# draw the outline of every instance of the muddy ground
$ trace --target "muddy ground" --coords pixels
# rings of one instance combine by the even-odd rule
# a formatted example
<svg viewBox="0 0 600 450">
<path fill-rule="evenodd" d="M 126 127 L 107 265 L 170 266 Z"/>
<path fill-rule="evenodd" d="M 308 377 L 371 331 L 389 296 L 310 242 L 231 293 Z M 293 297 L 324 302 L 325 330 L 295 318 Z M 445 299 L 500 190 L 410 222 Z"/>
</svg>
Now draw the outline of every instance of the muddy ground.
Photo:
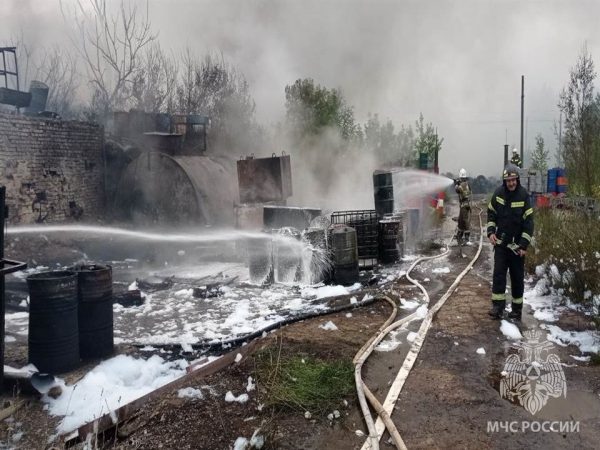
<svg viewBox="0 0 600 450">
<path fill-rule="evenodd" d="M 535 417 L 519 406 L 501 398 L 498 391 L 502 371 L 507 356 L 515 351 L 499 330 L 499 322 L 488 319 L 490 288 L 490 250 L 486 247 L 475 267 L 463 280 L 435 318 L 413 369 L 405 384 L 392 416 L 408 448 L 596 448 L 600 438 L 600 367 L 575 361 L 568 355 L 580 353 L 573 347 L 556 347 L 552 350 L 561 358 L 567 383 L 567 398 L 552 399 Z M 256 356 L 258 351 L 271 351 L 285 356 L 298 355 L 329 360 L 350 359 L 389 316 L 391 308 L 386 302 L 377 301 L 370 306 L 358 308 L 289 325 L 259 340 L 256 350 L 240 361 L 214 374 L 193 381 L 145 404 L 128 422 L 110 430 L 104 438 L 97 436 L 99 447 L 124 449 L 231 449 L 238 437 L 250 438 L 257 429 L 265 439 L 264 449 L 361 449 L 365 438 L 357 435 L 357 431 L 367 432 L 354 391 L 339 400 L 340 417 L 330 421 L 325 413 L 315 413 L 308 420 L 302 411 L 260 406 L 264 399 L 264 389 L 256 375 Z M 34 395 L 22 392 L 14 395 L 5 392 L 4 399 L 27 400 L 27 404 L 6 420 L 0 422 L 0 440 L 13 448 L 48 448 L 47 440 L 52 434 L 57 420 L 48 418 Z M 402 346 L 391 352 L 375 352 L 363 369 L 364 380 L 382 402 L 402 363 L 410 345 L 404 338 Z M 441 264 L 452 268 L 451 273 L 432 275 L 430 270 L 417 271 L 416 276 L 432 294 L 432 304 L 438 299 L 475 252 L 476 246 L 465 247 L 465 259 L 455 247 Z M 579 433 L 487 431 L 489 421 L 545 421 L 580 421 Z M 416 297 L 415 289 L 402 278 L 382 292 L 394 299 Z M 249 375 L 256 381 L 257 389 L 250 392 L 247 403 L 225 402 L 225 392 L 232 391 L 236 396 L 246 391 Z M 583 329 L 589 324 L 584 317 L 570 313 L 557 324 L 565 329 Z M 181 387 L 199 388 L 205 396 L 201 399 L 180 398 L 177 391 Z M 538 324 L 526 306 L 521 329 L 537 328 Z M 334 322 L 338 330 L 325 330 L 319 326 L 329 321 Z M 392 448 L 385 434 L 381 441 L 382 448 Z M 16 432 L 24 432 L 19 442 L 10 441 Z M 420 323 L 411 323 L 409 329 L 416 332 Z M 479 347 L 485 348 L 485 355 L 475 353 Z M 120 348 L 127 354 L 131 349 Z"/>
</svg>

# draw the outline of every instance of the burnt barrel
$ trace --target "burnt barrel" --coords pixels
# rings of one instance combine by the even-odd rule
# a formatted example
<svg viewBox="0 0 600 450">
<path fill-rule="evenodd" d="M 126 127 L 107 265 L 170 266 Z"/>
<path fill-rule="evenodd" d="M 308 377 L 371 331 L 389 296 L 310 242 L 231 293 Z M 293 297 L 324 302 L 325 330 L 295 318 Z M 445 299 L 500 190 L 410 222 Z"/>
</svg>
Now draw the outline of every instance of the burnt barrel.
<svg viewBox="0 0 600 450">
<path fill-rule="evenodd" d="M 112 266 L 96 265 L 81 265 L 76 268 L 78 276 L 78 310 L 80 354 L 82 358 L 97 358 L 112 355 L 114 346 L 113 327 Z"/>
<path fill-rule="evenodd" d="M 382 171 L 378 170 L 373 173 L 374 198 L 375 209 L 379 217 L 381 217 L 385 214 L 390 214 L 394 212 L 394 201 L 393 182 L 392 173 L 388 171 Z"/>
<path fill-rule="evenodd" d="M 30 275 L 27 279 L 30 300 L 29 319 L 28 354 L 29 362 L 35 365 L 40 372 L 47 373 L 60 373 L 75 369 L 79 364 L 80 360 L 78 328 L 77 274 L 72 271 L 53 271 Z"/>
<path fill-rule="evenodd" d="M 395 215 L 386 217 L 379 221 L 379 236 L 380 240 L 379 245 L 379 258 L 384 263 L 393 263 L 398 261 L 403 256 L 404 250 L 404 235 L 403 216 L 397 214 Z"/>
<path fill-rule="evenodd" d="M 335 282 L 344 285 L 348 285 L 356 283 L 359 278 L 359 264 L 356 232 L 352 227 L 343 226 L 334 228 L 331 232 L 331 242 Z"/>
</svg>

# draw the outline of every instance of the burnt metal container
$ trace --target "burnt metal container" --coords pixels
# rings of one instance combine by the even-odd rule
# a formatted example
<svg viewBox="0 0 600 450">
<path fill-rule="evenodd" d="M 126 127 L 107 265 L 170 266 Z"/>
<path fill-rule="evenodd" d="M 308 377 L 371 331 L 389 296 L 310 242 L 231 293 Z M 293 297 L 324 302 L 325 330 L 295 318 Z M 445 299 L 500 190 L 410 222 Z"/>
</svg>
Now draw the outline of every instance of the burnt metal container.
<svg viewBox="0 0 600 450">
<path fill-rule="evenodd" d="M 30 84 L 31 101 L 28 107 L 26 107 L 24 112 L 27 114 L 38 114 L 38 113 L 46 110 L 46 105 L 49 91 L 49 87 L 44 83 L 40 81 L 32 80 Z"/>
<path fill-rule="evenodd" d="M 25 107 L 29 106 L 33 95 L 29 92 L 25 92 L 4 87 L 0 87 L 0 103 L 5 104 L 12 105 L 18 107 Z"/>
<path fill-rule="evenodd" d="M 35 365 L 40 372 L 47 373 L 62 373 L 76 368 L 80 362 L 78 323 L 77 274 L 71 271 L 52 271 L 27 276 L 27 281 L 30 297 L 28 350 L 29 362 Z"/>
<path fill-rule="evenodd" d="M 114 349 L 113 326 L 113 305 L 112 272 L 111 266 L 95 265 L 84 265 L 76 268 L 78 276 L 78 311 L 80 358 L 97 358 L 111 355 Z"/>
<path fill-rule="evenodd" d="M 314 208 L 308 208 L 268 205 L 264 205 L 263 210 L 263 223 L 266 229 L 275 229 L 287 227 L 293 227 L 300 230 L 308 228 L 313 219 L 321 215 L 321 210 Z"/>
<path fill-rule="evenodd" d="M 404 254 L 404 214 L 394 214 L 379 221 L 379 259 L 384 263 L 396 263 Z"/>
<path fill-rule="evenodd" d="M 394 196 L 392 172 L 386 171 L 376 170 L 373 174 L 374 197 L 375 209 L 379 218 L 386 214 L 392 214 L 394 211 Z"/>
<path fill-rule="evenodd" d="M 376 265 L 378 260 L 378 213 L 374 210 L 350 210 L 348 211 L 336 211 L 331 214 L 331 224 L 341 224 L 346 225 L 352 228 L 356 231 L 357 241 L 357 248 L 360 268 L 370 268 Z"/>
<path fill-rule="evenodd" d="M 344 285 L 348 285 L 356 283 L 359 277 L 359 264 L 356 232 L 353 228 L 346 226 L 334 226 L 331 230 L 331 242 L 334 276 L 334 282 Z"/>
<path fill-rule="evenodd" d="M 241 203 L 251 203 L 277 201 L 284 201 L 292 195 L 292 185 L 290 155 L 277 156 L 273 154 L 271 158 L 260 158 L 248 157 L 237 162 L 237 167 L 239 191 L 239 198 Z"/>
</svg>

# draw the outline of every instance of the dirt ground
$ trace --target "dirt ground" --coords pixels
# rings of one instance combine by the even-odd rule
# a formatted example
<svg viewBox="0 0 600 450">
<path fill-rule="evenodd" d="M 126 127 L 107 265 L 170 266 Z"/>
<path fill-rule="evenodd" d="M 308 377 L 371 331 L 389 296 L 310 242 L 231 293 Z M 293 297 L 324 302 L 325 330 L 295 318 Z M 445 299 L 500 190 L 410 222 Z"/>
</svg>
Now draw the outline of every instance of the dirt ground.
<svg viewBox="0 0 600 450">
<path fill-rule="evenodd" d="M 520 406 L 501 398 L 499 394 L 500 373 L 508 355 L 515 352 L 499 329 L 499 323 L 488 318 L 490 290 L 490 249 L 486 247 L 474 269 L 469 272 L 435 318 L 413 369 L 404 386 L 392 416 L 408 448 L 596 448 L 600 438 L 600 367 L 575 361 L 569 355 L 579 353 L 574 347 L 556 347 L 552 350 L 562 360 L 568 388 L 566 398 L 550 399 L 547 406 L 534 417 Z M 265 438 L 265 449 L 360 449 L 366 439 L 357 435 L 357 430 L 367 433 L 355 392 L 339 400 L 340 417 L 331 421 L 323 414 L 316 414 L 307 419 L 302 412 L 262 407 L 264 391 L 260 380 L 256 380 L 256 351 L 270 349 L 285 355 L 312 356 L 327 360 L 352 357 L 389 316 L 391 308 L 385 301 L 377 301 L 371 305 L 291 324 L 259 340 L 254 353 L 216 373 L 181 386 L 143 405 L 129 421 L 109 430 L 105 440 L 97 443 L 104 448 L 135 449 L 231 449 L 238 437 L 250 438 L 256 430 Z M 47 441 L 58 421 L 49 419 L 34 395 L 23 391 L 17 394 L 9 389 L 2 398 L 28 402 L 8 419 L 0 422 L 0 440 L 6 448 L 49 448 Z M 379 400 L 383 400 L 409 349 L 409 344 L 405 342 L 394 351 L 374 353 L 363 368 L 363 378 Z M 450 273 L 432 275 L 431 270 L 418 270 L 414 276 L 430 291 L 434 304 L 475 252 L 476 246 L 465 247 L 465 259 L 455 247 L 442 263 L 452 268 Z M 580 421 L 579 433 L 487 431 L 489 421 L 540 421 L 546 420 Z M 382 291 L 394 299 L 416 297 L 416 290 L 403 279 Z M 225 402 L 225 393 L 231 390 L 235 396 L 245 392 L 249 375 L 257 382 L 257 390 L 250 392 L 247 403 Z M 588 324 L 584 317 L 569 313 L 557 324 L 566 329 L 582 329 Z M 182 387 L 199 388 L 205 394 L 203 399 L 179 398 L 177 390 Z M 526 306 L 521 330 L 538 327 Z M 318 327 L 330 320 L 339 329 L 332 331 Z M 381 441 L 382 448 L 392 448 L 385 433 Z M 18 443 L 10 439 L 18 432 L 24 432 Z M 412 323 L 408 328 L 415 332 L 420 324 Z M 485 348 L 485 355 L 475 353 L 479 347 Z M 125 354 L 132 349 L 120 348 Z"/>
</svg>

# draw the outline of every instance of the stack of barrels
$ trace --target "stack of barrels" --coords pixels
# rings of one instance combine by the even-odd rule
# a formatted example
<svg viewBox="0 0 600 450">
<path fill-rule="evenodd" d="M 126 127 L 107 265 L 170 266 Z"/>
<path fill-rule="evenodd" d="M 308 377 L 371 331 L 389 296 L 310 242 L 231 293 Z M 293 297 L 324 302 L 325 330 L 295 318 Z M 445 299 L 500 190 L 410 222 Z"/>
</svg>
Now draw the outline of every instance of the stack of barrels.
<svg viewBox="0 0 600 450">
<path fill-rule="evenodd" d="M 554 168 L 548 170 L 548 185 L 547 192 L 557 194 L 566 193 L 568 188 L 568 180 L 566 176 L 565 169 L 561 168 Z"/>
<path fill-rule="evenodd" d="M 395 214 L 385 215 L 379 222 L 379 256 L 382 263 L 394 263 L 404 256 L 404 234 L 405 212 L 396 212 Z"/>
<path fill-rule="evenodd" d="M 27 278 L 30 299 L 28 349 L 29 362 L 35 365 L 41 373 L 63 373 L 78 367 L 81 359 L 98 358 L 112 355 L 113 349 L 112 270 L 110 266 L 92 265 L 83 265 L 70 270 L 44 272 L 32 275 Z"/>
</svg>

